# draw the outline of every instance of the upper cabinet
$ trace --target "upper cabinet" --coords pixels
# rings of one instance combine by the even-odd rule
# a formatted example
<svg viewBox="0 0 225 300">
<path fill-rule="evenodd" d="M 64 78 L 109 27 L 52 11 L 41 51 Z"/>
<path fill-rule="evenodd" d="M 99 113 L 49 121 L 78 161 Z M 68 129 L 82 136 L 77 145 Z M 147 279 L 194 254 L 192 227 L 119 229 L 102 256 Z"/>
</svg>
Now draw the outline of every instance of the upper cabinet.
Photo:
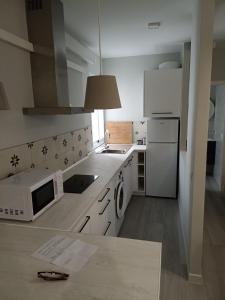
<svg viewBox="0 0 225 300">
<path fill-rule="evenodd" d="M 144 78 L 144 117 L 180 117 L 180 111 L 182 92 L 182 69 L 158 69 L 160 70 L 145 71 Z"/>
</svg>

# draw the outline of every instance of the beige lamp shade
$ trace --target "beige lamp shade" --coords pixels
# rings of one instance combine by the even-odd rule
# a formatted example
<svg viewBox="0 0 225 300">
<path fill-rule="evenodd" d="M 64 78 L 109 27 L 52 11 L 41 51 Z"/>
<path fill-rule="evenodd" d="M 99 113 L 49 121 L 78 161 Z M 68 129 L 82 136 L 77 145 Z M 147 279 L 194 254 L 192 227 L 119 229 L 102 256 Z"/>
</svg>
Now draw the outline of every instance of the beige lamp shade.
<svg viewBox="0 0 225 300">
<path fill-rule="evenodd" d="M 108 109 L 121 108 L 121 106 L 119 94 L 116 81 L 116 77 L 111 75 L 98 75 L 96 76 L 90 76 L 87 78 L 87 82 L 84 108 L 87 109 Z"/>
</svg>

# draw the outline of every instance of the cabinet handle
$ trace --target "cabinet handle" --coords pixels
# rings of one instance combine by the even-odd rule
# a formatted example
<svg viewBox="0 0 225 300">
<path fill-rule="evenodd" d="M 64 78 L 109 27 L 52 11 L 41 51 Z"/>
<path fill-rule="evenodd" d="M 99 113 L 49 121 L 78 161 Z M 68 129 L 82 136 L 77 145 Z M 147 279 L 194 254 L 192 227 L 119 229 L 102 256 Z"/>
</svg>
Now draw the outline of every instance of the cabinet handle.
<svg viewBox="0 0 225 300">
<path fill-rule="evenodd" d="M 108 193 L 109 193 L 110 189 L 111 188 L 107 188 L 106 192 L 103 197 L 99 200 L 98 201 L 98 202 L 102 202 Z"/>
<path fill-rule="evenodd" d="M 107 208 L 111 201 L 109 198 L 108 201 L 106 205 L 103 209 L 99 214 L 99 215 L 103 215 L 106 209 Z"/>
<path fill-rule="evenodd" d="M 90 220 L 90 216 L 86 216 L 85 220 L 78 232 L 81 233 L 89 221 Z"/>
<path fill-rule="evenodd" d="M 133 155 L 128 161 L 126 165 L 123 167 L 126 168 L 129 164 L 130 166 L 131 161 L 132 163 L 133 157 Z"/>
<path fill-rule="evenodd" d="M 124 168 L 126 168 L 129 164 L 129 160 L 125 166 L 124 164 Z"/>
<path fill-rule="evenodd" d="M 156 114 L 154 115 L 163 114 L 174 114 L 171 112 L 153 112 L 150 114 Z"/>
<path fill-rule="evenodd" d="M 106 229 L 104 233 L 104 237 L 106 235 L 111 225 L 111 220 L 110 223 L 109 221 Z"/>
</svg>

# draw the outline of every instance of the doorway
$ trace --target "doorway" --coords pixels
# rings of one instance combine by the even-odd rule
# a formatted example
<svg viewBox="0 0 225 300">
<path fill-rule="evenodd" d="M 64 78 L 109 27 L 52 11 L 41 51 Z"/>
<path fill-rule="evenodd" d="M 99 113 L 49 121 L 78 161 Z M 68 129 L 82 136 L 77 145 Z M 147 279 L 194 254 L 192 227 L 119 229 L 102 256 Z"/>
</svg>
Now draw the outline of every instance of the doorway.
<svg viewBox="0 0 225 300">
<path fill-rule="evenodd" d="M 209 124 L 208 134 L 207 157 L 207 161 L 206 174 L 207 178 L 206 185 L 209 181 L 216 191 L 221 192 L 225 192 L 225 85 L 219 85 L 217 86 L 212 86 L 211 89 L 210 105 Z"/>
</svg>

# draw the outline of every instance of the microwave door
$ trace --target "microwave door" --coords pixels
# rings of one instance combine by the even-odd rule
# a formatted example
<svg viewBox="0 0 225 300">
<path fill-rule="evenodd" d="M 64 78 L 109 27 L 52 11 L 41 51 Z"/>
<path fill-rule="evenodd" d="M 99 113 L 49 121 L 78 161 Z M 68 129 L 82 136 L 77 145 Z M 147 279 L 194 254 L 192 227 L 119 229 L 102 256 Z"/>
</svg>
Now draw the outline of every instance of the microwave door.
<svg viewBox="0 0 225 300">
<path fill-rule="evenodd" d="M 32 198 L 33 212 L 34 218 L 38 216 L 42 211 L 48 207 L 51 202 L 55 200 L 55 192 L 54 185 L 54 181 L 53 179 L 51 180 L 40 187 L 36 189 L 32 192 Z"/>
</svg>

